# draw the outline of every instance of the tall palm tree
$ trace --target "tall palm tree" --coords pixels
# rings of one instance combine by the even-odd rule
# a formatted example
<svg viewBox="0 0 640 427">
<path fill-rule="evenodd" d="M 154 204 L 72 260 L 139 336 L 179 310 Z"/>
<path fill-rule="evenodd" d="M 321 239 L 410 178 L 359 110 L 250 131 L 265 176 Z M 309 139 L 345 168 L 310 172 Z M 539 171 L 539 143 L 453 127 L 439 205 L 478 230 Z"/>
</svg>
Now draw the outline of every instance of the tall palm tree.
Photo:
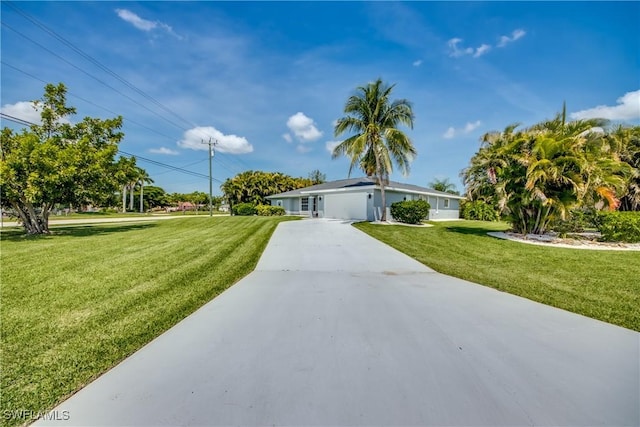
<svg viewBox="0 0 640 427">
<path fill-rule="evenodd" d="M 332 152 L 332 159 L 345 155 L 351 159 L 349 174 L 357 166 L 370 176 L 375 175 L 381 190 L 382 210 L 382 221 L 386 221 L 386 209 L 385 186 L 388 182 L 388 177 L 393 171 L 393 162 L 397 164 L 404 175 L 409 173 L 409 164 L 417 153 L 409 137 L 397 128 L 401 123 L 413 129 L 413 122 L 414 116 L 410 102 L 405 99 L 390 101 L 390 95 L 395 85 L 387 85 L 380 78 L 374 82 L 357 88 L 356 93 L 347 100 L 344 111 L 347 115 L 337 121 L 334 131 L 336 138 L 346 132 L 354 134 L 339 143 Z"/>
<path fill-rule="evenodd" d="M 138 181 L 140 186 L 139 205 L 141 214 L 144 210 L 143 203 L 144 183 L 149 184 L 154 183 L 153 179 L 149 175 L 146 170 L 142 169 L 143 168 L 138 168 Z"/>
</svg>

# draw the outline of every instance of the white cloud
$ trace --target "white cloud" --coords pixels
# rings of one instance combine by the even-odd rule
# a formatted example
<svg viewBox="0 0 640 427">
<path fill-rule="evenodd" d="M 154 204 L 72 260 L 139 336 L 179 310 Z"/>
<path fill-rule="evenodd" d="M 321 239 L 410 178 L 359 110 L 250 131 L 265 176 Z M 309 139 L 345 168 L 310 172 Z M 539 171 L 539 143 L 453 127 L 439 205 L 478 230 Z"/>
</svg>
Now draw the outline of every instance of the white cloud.
<svg viewBox="0 0 640 427">
<path fill-rule="evenodd" d="M 477 58 L 488 52 L 491 48 L 491 46 L 487 44 L 483 44 L 477 48 L 473 56 L 475 58 Z"/>
<path fill-rule="evenodd" d="M 465 47 L 460 44 L 464 40 L 460 38 L 453 38 L 448 41 L 449 50 L 449 56 L 454 57 L 461 57 L 467 55 L 472 55 L 475 59 L 485 54 L 491 49 L 491 45 L 486 44 L 482 44 L 477 48 L 475 49 L 471 47 Z"/>
<path fill-rule="evenodd" d="M 327 141 L 325 144 L 325 146 L 328 152 L 332 154 L 335 147 L 340 144 L 340 141 Z"/>
<path fill-rule="evenodd" d="M 38 125 L 42 124 L 41 117 L 41 111 L 39 107 L 36 107 L 33 101 L 20 101 L 14 104 L 6 104 L 0 108 L 2 113 L 24 121 Z M 70 124 L 71 122 L 67 116 L 57 121 L 59 123 L 63 123 Z"/>
<path fill-rule="evenodd" d="M 287 122 L 287 126 L 298 140 L 301 142 L 310 142 L 319 139 L 323 133 L 317 129 L 313 120 L 300 111 L 290 117 Z"/>
<path fill-rule="evenodd" d="M 444 132 L 443 137 L 446 139 L 450 139 L 454 137 L 456 132 L 455 133 L 455 129 L 453 127 L 449 127 L 445 133 Z"/>
<path fill-rule="evenodd" d="M 498 43 L 497 47 L 503 47 L 510 43 L 511 43 L 523 37 L 527 34 L 524 30 L 520 29 L 517 29 L 512 32 L 511 37 L 507 36 L 501 36 Z"/>
<path fill-rule="evenodd" d="M 458 47 L 458 44 L 464 40 L 457 38 L 453 38 L 448 41 L 448 45 L 450 49 L 449 56 L 454 57 L 460 57 L 466 55 L 473 54 L 474 50 L 473 48 L 464 48 Z"/>
<path fill-rule="evenodd" d="M 40 111 L 35 108 L 33 102 L 21 101 L 14 104 L 5 104 L 0 110 L 3 113 L 10 116 L 29 122 L 37 124 L 41 123 Z"/>
<path fill-rule="evenodd" d="M 414 67 L 418 67 L 424 62 L 421 60 L 417 60 L 412 63 L 412 64 Z"/>
<path fill-rule="evenodd" d="M 183 139 L 176 144 L 180 147 L 195 150 L 200 150 L 204 151 L 208 150 L 208 145 L 202 142 L 208 142 L 210 138 L 217 143 L 215 150 L 225 153 L 234 154 L 243 154 L 253 152 L 253 147 L 246 138 L 233 135 L 226 135 L 213 127 L 209 126 L 207 127 L 197 127 L 186 131 L 183 136 Z"/>
<path fill-rule="evenodd" d="M 282 135 L 283 137 L 286 141 L 286 142 L 290 143 L 292 142 L 292 138 L 290 134 L 286 133 Z"/>
<path fill-rule="evenodd" d="M 153 148 L 148 150 L 148 152 L 155 154 L 170 155 L 178 155 L 179 153 L 178 151 L 174 150 L 165 147 L 161 147 L 159 148 Z"/>
<path fill-rule="evenodd" d="M 629 92 L 616 100 L 618 105 L 612 106 L 601 105 L 593 108 L 580 111 L 571 114 L 572 119 L 582 119 L 599 118 L 617 121 L 620 120 L 635 120 L 640 119 L 640 90 Z"/>
<path fill-rule="evenodd" d="M 157 29 L 161 29 L 174 36 L 179 39 L 183 38 L 177 34 L 173 31 L 172 27 L 167 24 L 163 23 L 159 21 L 150 21 L 142 18 L 133 12 L 126 9 L 116 9 L 115 11 L 120 18 L 125 21 L 131 24 L 138 29 L 147 32 Z"/>
<path fill-rule="evenodd" d="M 464 128 L 463 132 L 466 133 L 470 133 L 481 125 L 481 121 L 480 120 L 476 120 L 478 121 L 472 123 L 470 122 L 467 123 Z"/>
<path fill-rule="evenodd" d="M 309 146 L 301 144 L 298 144 L 296 148 L 296 150 L 297 152 L 303 154 L 312 151 L 312 148 Z"/>
<path fill-rule="evenodd" d="M 463 134 L 468 134 L 475 130 L 481 125 L 481 121 L 479 120 L 473 122 L 468 122 L 464 127 L 457 129 L 453 127 L 449 127 L 446 132 L 442 136 L 446 139 L 451 139 L 458 135 Z"/>
</svg>

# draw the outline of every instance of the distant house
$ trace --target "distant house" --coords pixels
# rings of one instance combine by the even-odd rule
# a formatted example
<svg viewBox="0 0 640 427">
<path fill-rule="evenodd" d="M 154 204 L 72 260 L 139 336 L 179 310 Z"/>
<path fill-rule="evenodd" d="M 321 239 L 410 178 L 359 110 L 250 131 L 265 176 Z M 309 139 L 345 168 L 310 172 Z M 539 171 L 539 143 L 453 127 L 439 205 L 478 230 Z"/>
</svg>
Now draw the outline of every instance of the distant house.
<svg viewBox="0 0 640 427">
<path fill-rule="evenodd" d="M 339 219 L 372 221 L 380 219 L 382 212 L 380 187 L 376 182 L 375 178 L 366 177 L 340 180 L 323 183 L 283 193 L 271 195 L 266 198 L 274 205 L 283 207 L 287 214 Z M 425 200 L 429 202 L 431 207 L 429 216 L 431 220 L 448 219 L 459 219 L 459 202 L 464 197 L 418 186 L 390 181 L 385 187 L 387 216 L 390 220 L 389 208 L 393 202 L 408 200 Z"/>
</svg>

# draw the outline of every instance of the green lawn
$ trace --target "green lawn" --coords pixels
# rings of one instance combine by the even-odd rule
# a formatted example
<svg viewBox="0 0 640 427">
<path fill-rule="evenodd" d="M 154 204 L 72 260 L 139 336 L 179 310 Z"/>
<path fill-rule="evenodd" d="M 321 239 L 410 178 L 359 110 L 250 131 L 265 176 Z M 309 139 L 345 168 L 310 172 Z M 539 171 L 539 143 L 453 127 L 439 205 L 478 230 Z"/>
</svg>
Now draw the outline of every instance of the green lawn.
<svg viewBox="0 0 640 427">
<path fill-rule="evenodd" d="M 439 272 L 491 287 L 536 301 L 635 330 L 640 332 L 640 252 L 582 250 L 537 246 L 497 239 L 486 235 L 487 231 L 502 231 L 508 228 L 506 224 L 470 221 L 434 223 L 434 227 L 422 228 L 399 226 L 386 226 L 361 223 L 354 225 L 359 229 L 403 252 Z"/>
<path fill-rule="evenodd" d="M 289 218 L 239 217 L 217 217 L 203 220 L 180 219 L 147 223 L 68 227 L 55 229 L 49 237 L 25 237 L 22 231 L 5 231 L 1 233 L 0 277 L 2 353 L 1 411 L 40 411 L 49 409 L 197 309 L 254 269 L 258 259 L 278 223 Z M 20 424 L 23 420 L 8 420 L 2 416 L 2 424 Z"/>
</svg>

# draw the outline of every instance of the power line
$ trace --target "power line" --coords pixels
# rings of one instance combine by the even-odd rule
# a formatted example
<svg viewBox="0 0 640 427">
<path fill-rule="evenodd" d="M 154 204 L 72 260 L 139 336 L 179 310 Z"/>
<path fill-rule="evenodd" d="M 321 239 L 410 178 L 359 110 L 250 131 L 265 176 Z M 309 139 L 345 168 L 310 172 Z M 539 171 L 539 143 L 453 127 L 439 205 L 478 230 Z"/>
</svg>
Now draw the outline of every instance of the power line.
<svg viewBox="0 0 640 427">
<path fill-rule="evenodd" d="M 72 92 L 67 92 L 69 95 L 81 100 L 86 103 L 92 105 L 105 111 L 116 116 L 121 115 L 103 106 L 101 106 L 95 103 Z M 174 138 L 171 137 L 143 124 L 123 116 L 124 119 L 128 122 L 134 124 L 152 132 L 160 136 L 162 136 L 174 142 Z M 45 84 L 50 83 L 33 75 L 17 67 L 10 64 L 3 60 L 0 60 L 1 64 L 13 69 L 32 78 L 33 79 Z"/>
<path fill-rule="evenodd" d="M 190 126 L 195 127 L 193 123 L 179 115 L 133 84 L 79 48 L 78 47 L 31 15 L 23 11 L 10 1 L 6 3 L 22 16 L 59 41 L 96 66 L 145 98 L 166 112 L 172 115 L 178 119 L 186 123 Z"/>
<path fill-rule="evenodd" d="M 7 4 L 19 14 L 46 33 L 74 51 L 79 55 L 93 64 L 103 71 L 110 75 L 166 112 L 187 124 L 193 128 L 198 128 L 194 123 L 184 118 L 118 74 L 88 54 L 71 42 L 31 15 L 18 8 L 13 2 L 4 2 Z M 13 28 L 4 22 L 1 23 L 6 27 L 68 64 L 145 109 L 169 123 L 184 131 L 188 130 L 164 117 L 103 81 L 72 63 L 24 34 Z M 239 159 L 233 158 L 234 162 L 242 168 L 249 167 Z M 233 174 L 234 172 L 223 162 L 218 163 Z M 136 123 L 142 127 L 157 133 L 157 131 L 146 126 Z M 98 107 L 103 108 L 89 101 L 85 100 L 87 102 Z M 208 136 L 201 132 L 202 136 Z"/>
<path fill-rule="evenodd" d="M 150 159 L 137 155 L 126 152 L 122 150 L 118 150 L 118 153 L 127 156 L 136 158 L 136 160 L 140 160 L 162 167 L 175 171 L 196 177 L 201 178 L 208 180 L 210 179 L 208 175 L 203 174 L 185 169 L 180 167 L 170 165 Z M 23 125 L 32 126 L 37 126 L 37 124 L 0 112 L 0 117 L 7 120 Z M 215 178 L 210 178 L 213 180 L 221 184 L 224 182 Z"/>
<path fill-rule="evenodd" d="M 157 112 L 149 108 L 145 105 L 115 88 L 107 83 L 64 58 L 36 41 L 12 27 L 4 22 L 1 22 L 3 26 L 12 31 L 46 51 L 57 58 L 76 69 L 110 89 L 123 96 L 146 110 L 159 117 L 163 120 L 182 130 L 186 130 L 183 127 L 168 119 L 162 116 Z"/>
<path fill-rule="evenodd" d="M 10 64 L 3 60 L 0 60 L 0 62 L 4 65 L 28 76 L 36 80 L 46 84 L 49 83 L 44 80 L 39 78 L 38 77 Z M 78 95 L 68 92 L 70 96 L 71 95 L 87 103 L 117 116 L 119 114 L 103 106 L 97 104 Z M 143 128 L 151 131 L 172 141 L 172 143 L 175 139 L 165 134 L 163 134 L 154 129 L 130 119 L 124 118 L 129 122 L 135 124 Z M 218 164 L 228 171 L 232 173 L 236 173 L 237 171 L 231 170 L 229 166 L 219 158 Z"/>
</svg>

